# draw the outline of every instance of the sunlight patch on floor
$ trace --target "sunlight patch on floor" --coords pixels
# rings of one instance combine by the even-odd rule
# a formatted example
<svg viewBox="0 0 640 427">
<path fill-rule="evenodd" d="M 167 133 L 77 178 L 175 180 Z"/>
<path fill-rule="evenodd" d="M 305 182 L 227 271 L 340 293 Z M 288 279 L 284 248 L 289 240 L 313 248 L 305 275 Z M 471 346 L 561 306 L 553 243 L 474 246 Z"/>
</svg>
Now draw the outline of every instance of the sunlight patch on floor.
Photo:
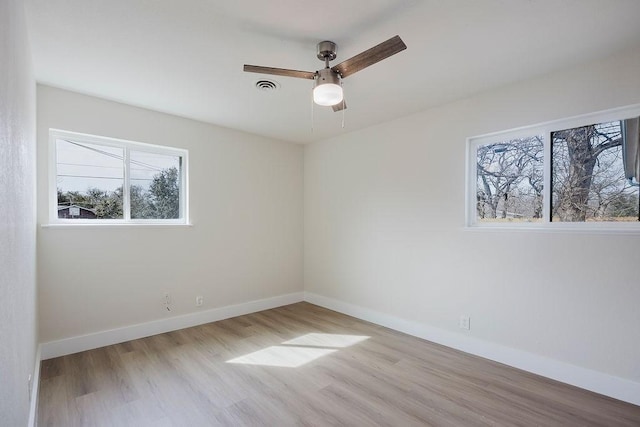
<svg viewBox="0 0 640 427">
<path fill-rule="evenodd" d="M 241 364 L 260 365 L 267 366 L 296 368 L 321 357 L 336 351 L 338 351 L 333 349 L 316 348 L 289 346 L 273 346 L 227 361 L 227 363 Z"/>
<path fill-rule="evenodd" d="M 281 343 L 281 345 L 271 346 L 246 355 L 235 358 L 227 361 L 227 363 L 238 364 L 255 365 L 296 368 L 326 355 L 339 351 L 338 349 L 349 347 L 370 338 L 369 336 L 315 333 L 310 333 Z"/>
</svg>

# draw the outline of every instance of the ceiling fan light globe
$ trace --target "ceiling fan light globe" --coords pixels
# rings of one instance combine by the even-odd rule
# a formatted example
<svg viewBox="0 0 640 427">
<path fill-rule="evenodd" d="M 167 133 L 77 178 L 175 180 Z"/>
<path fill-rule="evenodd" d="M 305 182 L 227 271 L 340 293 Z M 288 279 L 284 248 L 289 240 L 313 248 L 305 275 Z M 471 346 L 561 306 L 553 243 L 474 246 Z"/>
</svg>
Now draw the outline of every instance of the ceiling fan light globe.
<svg viewBox="0 0 640 427">
<path fill-rule="evenodd" d="M 331 83 L 325 83 L 316 86 L 313 91 L 313 98 L 315 103 L 322 106 L 332 106 L 342 102 L 343 98 L 343 90 L 341 86 L 337 84 Z"/>
</svg>

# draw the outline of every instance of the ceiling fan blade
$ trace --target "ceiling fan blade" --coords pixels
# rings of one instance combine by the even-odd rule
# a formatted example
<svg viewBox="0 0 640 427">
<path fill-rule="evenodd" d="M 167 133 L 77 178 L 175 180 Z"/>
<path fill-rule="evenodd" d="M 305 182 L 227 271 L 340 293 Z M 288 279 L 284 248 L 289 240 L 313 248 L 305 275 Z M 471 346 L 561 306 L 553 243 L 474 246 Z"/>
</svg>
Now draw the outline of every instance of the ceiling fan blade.
<svg viewBox="0 0 640 427">
<path fill-rule="evenodd" d="M 298 78 L 310 79 L 314 79 L 315 75 L 315 72 L 302 71 L 278 68 L 250 65 L 244 64 L 244 72 L 249 72 L 275 75 Z"/>
<path fill-rule="evenodd" d="M 351 58 L 346 60 L 331 68 L 340 74 L 342 78 L 345 78 L 356 72 L 361 70 L 406 49 L 407 47 L 400 37 L 397 35 Z"/>
<path fill-rule="evenodd" d="M 347 108 L 346 103 L 344 100 L 343 101 L 337 104 L 332 106 L 332 108 L 334 112 L 338 112 L 343 110 Z"/>
</svg>

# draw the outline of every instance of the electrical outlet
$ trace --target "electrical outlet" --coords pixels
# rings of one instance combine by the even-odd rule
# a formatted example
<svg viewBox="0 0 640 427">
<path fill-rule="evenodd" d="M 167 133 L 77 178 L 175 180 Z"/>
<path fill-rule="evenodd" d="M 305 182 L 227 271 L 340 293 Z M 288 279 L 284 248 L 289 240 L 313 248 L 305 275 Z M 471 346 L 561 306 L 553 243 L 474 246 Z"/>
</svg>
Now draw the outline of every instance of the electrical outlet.
<svg viewBox="0 0 640 427">
<path fill-rule="evenodd" d="M 459 326 L 461 329 L 470 330 L 470 316 L 466 315 L 461 315 L 459 321 Z"/>
<path fill-rule="evenodd" d="M 203 305 L 204 297 L 202 296 L 197 296 L 196 299 L 196 306 L 201 306 Z"/>
</svg>

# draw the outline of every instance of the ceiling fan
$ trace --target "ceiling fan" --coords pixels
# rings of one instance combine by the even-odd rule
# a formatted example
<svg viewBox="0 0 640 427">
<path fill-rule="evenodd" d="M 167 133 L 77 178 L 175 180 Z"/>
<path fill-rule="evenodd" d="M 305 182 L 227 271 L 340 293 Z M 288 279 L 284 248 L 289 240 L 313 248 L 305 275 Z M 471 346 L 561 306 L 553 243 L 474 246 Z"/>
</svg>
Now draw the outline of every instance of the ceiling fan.
<svg viewBox="0 0 640 427">
<path fill-rule="evenodd" d="M 406 49 L 407 47 L 400 37 L 397 35 L 330 68 L 329 62 L 336 58 L 337 44 L 331 41 L 323 41 L 317 44 L 317 58 L 325 62 L 325 68 L 314 72 L 250 65 L 244 64 L 244 71 L 258 73 L 316 80 L 313 91 L 314 103 L 323 106 L 332 106 L 333 111 L 340 111 L 346 108 L 342 87 L 341 80 L 363 69 Z"/>
</svg>

